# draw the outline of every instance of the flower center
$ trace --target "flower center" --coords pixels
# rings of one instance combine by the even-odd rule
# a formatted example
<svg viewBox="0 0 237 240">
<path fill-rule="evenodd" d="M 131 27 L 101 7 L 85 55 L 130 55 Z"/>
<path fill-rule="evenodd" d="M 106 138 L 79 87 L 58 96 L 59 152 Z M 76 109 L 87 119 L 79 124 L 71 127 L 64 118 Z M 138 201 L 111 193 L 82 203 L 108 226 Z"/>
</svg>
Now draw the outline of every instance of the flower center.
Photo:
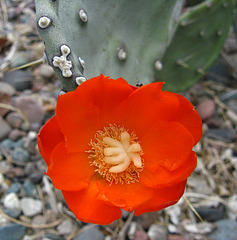
<svg viewBox="0 0 237 240">
<path fill-rule="evenodd" d="M 132 183 L 137 182 L 139 177 L 139 173 L 143 170 L 144 165 L 141 157 L 142 153 L 143 155 L 141 146 L 138 141 L 137 137 L 135 133 L 131 133 L 123 127 L 115 125 L 110 125 L 109 127 L 105 127 L 102 131 L 98 131 L 95 136 L 95 141 L 90 142 L 91 149 L 89 152 L 89 157 L 92 158 L 91 164 L 97 167 L 96 171 L 108 181 L 112 183 Z"/>
</svg>

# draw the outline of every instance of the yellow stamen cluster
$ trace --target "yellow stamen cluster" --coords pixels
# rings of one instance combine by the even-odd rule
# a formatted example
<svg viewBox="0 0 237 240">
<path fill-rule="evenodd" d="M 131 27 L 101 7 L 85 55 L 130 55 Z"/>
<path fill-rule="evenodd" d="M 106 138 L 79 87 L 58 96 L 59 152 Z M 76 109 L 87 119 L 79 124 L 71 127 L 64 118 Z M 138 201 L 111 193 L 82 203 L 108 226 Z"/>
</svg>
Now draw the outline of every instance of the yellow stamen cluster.
<svg viewBox="0 0 237 240">
<path fill-rule="evenodd" d="M 90 142 L 91 149 L 89 152 L 89 158 L 92 158 L 91 164 L 97 167 L 96 171 L 108 181 L 112 184 L 113 182 L 122 184 L 127 182 L 127 184 L 137 182 L 139 177 L 139 174 L 142 170 L 144 166 L 142 156 L 142 150 L 135 133 L 129 133 L 124 127 L 115 125 L 110 125 L 109 127 L 105 127 L 104 129 L 97 132 L 95 136 L 95 141 Z"/>
</svg>

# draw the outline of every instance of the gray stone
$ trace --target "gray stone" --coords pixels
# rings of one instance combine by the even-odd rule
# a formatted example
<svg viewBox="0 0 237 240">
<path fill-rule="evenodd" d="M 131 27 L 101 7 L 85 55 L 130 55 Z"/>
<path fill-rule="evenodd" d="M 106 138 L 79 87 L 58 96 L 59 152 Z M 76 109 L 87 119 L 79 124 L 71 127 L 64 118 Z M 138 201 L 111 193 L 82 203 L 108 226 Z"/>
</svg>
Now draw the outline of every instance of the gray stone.
<svg viewBox="0 0 237 240">
<path fill-rule="evenodd" d="M 42 240 L 64 240 L 64 238 L 60 236 L 53 233 L 46 233 L 43 238 Z"/>
<path fill-rule="evenodd" d="M 27 196 L 37 196 L 38 194 L 36 186 L 31 182 L 28 180 L 26 180 L 23 185 L 24 191 Z"/>
<path fill-rule="evenodd" d="M 19 193 L 21 188 L 21 184 L 19 183 L 13 182 L 8 190 L 8 193 Z"/>
<path fill-rule="evenodd" d="M 17 209 L 4 209 L 3 212 L 7 215 L 13 218 L 18 218 L 20 216 L 21 212 L 21 210 Z"/>
<path fill-rule="evenodd" d="M 21 148 L 17 147 L 13 150 L 12 155 L 12 157 L 15 161 L 24 162 L 22 163 L 27 162 L 30 160 L 30 156 L 28 152 L 25 150 Z"/>
<path fill-rule="evenodd" d="M 223 219 L 224 217 L 225 211 L 224 213 L 224 208 L 225 207 L 221 206 L 217 208 L 205 207 L 197 207 L 196 210 L 204 221 L 212 222 Z"/>
<path fill-rule="evenodd" d="M 150 213 L 145 213 L 139 216 L 135 217 L 137 223 L 139 223 L 144 229 L 148 229 L 151 224 L 156 222 L 158 220 L 159 214 L 158 212 L 148 212 Z"/>
<path fill-rule="evenodd" d="M 237 222 L 236 222 L 232 220 L 224 219 L 226 220 L 221 220 L 216 222 L 217 229 L 215 231 L 208 235 L 208 239 L 217 240 L 236 240 L 237 238 Z"/>
<path fill-rule="evenodd" d="M 18 128 L 22 125 L 23 121 L 22 116 L 17 112 L 13 112 L 9 113 L 6 117 L 6 121 L 10 124 L 9 125 L 14 128 Z"/>
<path fill-rule="evenodd" d="M 5 149 L 5 150 L 9 149 L 13 149 L 14 147 L 14 142 L 10 139 L 4 139 L 1 143 L 1 147 Z"/>
<path fill-rule="evenodd" d="M 37 214 L 41 213 L 42 209 L 42 202 L 40 200 L 36 200 L 32 198 L 22 198 L 20 201 L 21 208 L 23 212 L 24 215 L 28 217 L 31 217 L 36 215 Z"/>
<path fill-rule="evenodd" d="M 70 234 L 73 229 L 73 225 L 70 219 L 67 219 L 65 220 L 60 224 L 57 226 L 57 230 L 60 235 L 63 235 Z"/>
<path fill-rule="evenodd" d="M 148 235 L 149 240 L 167 240 L 167 236 L 165 227 L 158 224 L 152 224 L 149 228 L 147 235 Z"/>
<path fill-rule="evenodd" d="M 221 129 L 208 129 L 206 132 L 206 134 L 210 137 L 227 142 L 233 142 L 236 138 L 236 131 L 234 129 L 230 128 L 223 128 Z"/>
<path fill-rule="evenodd" d="M 20 240 L 24 236 L 26 231 L 26 227 L 22 226 L 23 225 L 14 224 L 10 224 L 2 227 L 0 227 L 0 240 Z"/>
<path fill-rule="evenodd" d="M 93 226 L 95 227 L 90 228 L 74 238 L 73 240 L 93 240 L 91 239 L 96 240 L 104 240 L 104 234 L 101 232 L 97 226 Z"/>
<path fill-rule="evenodd" d="M 42 180 L 43 174 L 44 176 L 44 171 L 40 171 L 30 174 L 29 178 L 31 182 L 35 184 L 39 184 Z"/>
<path fill-rule="evenodd" d="M 24 139 L 22 138 L 18 139 L 17 141 L 13 142 L 14 146 L 14 148 L 23 148 L 24 146 Z"/>
<path fill-rule="evenodd" d="M 15 70 L 17 71 L 7 72 L 5 73 L 3 79 L 3 81 L 8 83 L 16 89 L 16 90 L 21 91 L 25 90 L 26 89 L 30 89 L 31 87 L 31 83 L 33 79 L 33 74 L 27 71 L 21 70 Z"/>
<path fill-rule="evenodd" d="M 9 124 L 0 116 L 0 127 L 1 125 L 0 130 L 0 140 L 5 139 L 3 138 L 7 137 L 11 130 L 11 128 Z"/>
</svg>

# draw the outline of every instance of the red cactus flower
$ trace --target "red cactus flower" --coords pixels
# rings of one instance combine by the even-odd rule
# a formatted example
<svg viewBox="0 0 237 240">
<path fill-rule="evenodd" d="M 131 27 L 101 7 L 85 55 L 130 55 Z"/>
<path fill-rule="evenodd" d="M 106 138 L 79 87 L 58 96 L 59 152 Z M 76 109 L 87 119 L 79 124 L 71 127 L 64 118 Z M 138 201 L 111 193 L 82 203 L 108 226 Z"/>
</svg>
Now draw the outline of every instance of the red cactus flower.
<svg viewBox="0 0 237 240">
<path fill-rule="evenodd" d="M 38 144 L 40 152 L 48 167 L 47 174 L 51 179 L 55 187 L 61 190 L 70 209 L 80 221 L 102 224 L 108 224 L 121 217 L 121 208 L 127 211 L 134 211 L 136 215 L 159 210 L 176 203 L 183 194 L 186 185 L 186 181 L 196 166 L 196 156 L 192 149 L 195 144 L 199 141 L 202 133 L 201 121 L 192 104 L 181 95 L 161 90 L 163 83 L 152 83 L 139 88 L 132 87 L 122 78 L 114 80 L 102 75 L 84 82 L 73 92 L 67 93 L 59 97 L 56 110 L 56 115 L 43 126 L 38 136 Z"/>
</svg>

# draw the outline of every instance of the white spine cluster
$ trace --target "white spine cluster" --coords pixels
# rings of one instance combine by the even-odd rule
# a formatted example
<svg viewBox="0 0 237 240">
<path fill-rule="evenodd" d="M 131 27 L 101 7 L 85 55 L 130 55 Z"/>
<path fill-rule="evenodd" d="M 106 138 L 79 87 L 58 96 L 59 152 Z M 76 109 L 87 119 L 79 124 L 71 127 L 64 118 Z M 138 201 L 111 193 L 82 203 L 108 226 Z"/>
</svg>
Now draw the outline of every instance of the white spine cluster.
<svg viewBox="0 0 237 240">
<path fill-rule="evenodd" d="M 61 72 L 62 70 L 62 75 L 65 77 L 70 77 L 72 75 L 72 71 L 70 70 L 72 67 L 72 62 L 66 59 L 66 58 L 70 53 L 70 48 L 68 46 L 64 45 L 62 45 L 60 51 L 61 49 L 62 56 L 58 57 L 59 56 L 55 56 L 53 59 L 53 66 L 60 68 Z"/>
</svg>

